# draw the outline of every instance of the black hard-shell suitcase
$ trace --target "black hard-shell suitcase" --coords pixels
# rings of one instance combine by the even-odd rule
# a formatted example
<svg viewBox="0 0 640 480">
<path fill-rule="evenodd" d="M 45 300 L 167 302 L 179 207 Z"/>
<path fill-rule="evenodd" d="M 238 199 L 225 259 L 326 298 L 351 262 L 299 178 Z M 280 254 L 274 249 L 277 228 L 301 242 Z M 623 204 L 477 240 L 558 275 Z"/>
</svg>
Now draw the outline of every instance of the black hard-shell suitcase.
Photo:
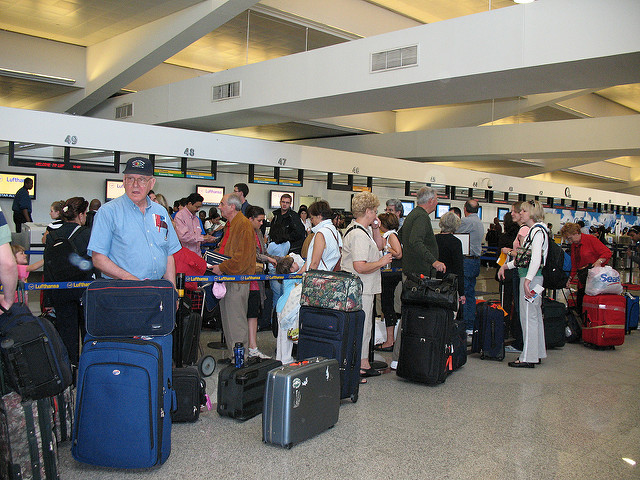
<svg viewBox="0 0 640 480">
<path fill-rule="evenodd" d="M 239 420 L 244 421 L 262 413 L 264 390 L 268 372 L 282 365 L 281 361 L 270 359 L 262 359 L 253 357 L 247 360 L 243 367 L 237 368 L 232 364 L 221 370 L 219 374 L 217 396 L 217 412 L 222 416 L 227 416 Z"/>
<path fill-rule="evenodd" d="M 544 296 L 542 303 L 543 318 L 545 341 L 546 348 L 558 348 L 564 346 L 566 341 L 567 313 L 567 308 L 565 304 Z"/>
<path fill-rule="evenodd" d="M 194 422 L 198 420 L 201 406 L 206 406 L 208 402 L 208 398 L 206 392 L 206 382 L 201 377 L 197 367 L 193 366 L 179 368 L 174 368 L 172 374 L 172 385 L 176 393 L 177 402 L 176 409 L 171 412 L 172 422 L 176 423 L 183 422 Z"/>
<path fill-rule="evenodd" d="M 271 370 L 268 374 L 264 396 L 263 427 L 263 441 L 289 448 L 293 445 L 312 437 L 330 428 L 338 421 L 340 402 L 340 375 L 337 360 L 315 357 L 299 362 L 290 364 Z"/>
<path fill-rule="evenodd" d="M 476 310 L 476 315 L 474 327 L 471 353 L 481 353 L 481 359 L 485 359 L 502 361 L 505 357 L 504 340 L 504 321 L 505 313 L 501 306 L 500 302 L 490 301 L 478 303 Z"/>
<path fill-rule="evenodd" d="M 435 384 L 444 383 L 451 368 L 452 357 L 450 350 L 450 342 L 453 325 L 453 311 L 438 307 L 427 307 L 403 305 L 401 325 L 402 331 L 399 359 L 396 372 L 399 377 L 427 384 Z"/>
<path fill-rule="evenodd" d="M 360 379 L 360 367 L 363 332 L 365 317 L 364 311 L 360 310 L 351 312 L 308 306 L 301 306 L 299 317 L 299 333 L 297 359 L 302 360 L 313 357 L 334 358 L 339 362 L 341 381 L 341 398 L 349 398 L 355 403 L 358 398 Z"/>
</svg>

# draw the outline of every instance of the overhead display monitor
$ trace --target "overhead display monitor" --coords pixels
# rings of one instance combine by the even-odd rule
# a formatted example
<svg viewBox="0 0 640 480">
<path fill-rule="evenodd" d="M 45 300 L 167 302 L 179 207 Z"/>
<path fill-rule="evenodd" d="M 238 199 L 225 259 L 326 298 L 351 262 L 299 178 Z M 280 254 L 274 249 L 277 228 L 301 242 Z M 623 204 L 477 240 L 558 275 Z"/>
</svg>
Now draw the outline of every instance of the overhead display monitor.
<svg viewBox="0 0 640 480">
<path fill-rule="evenodd" d="M 289 194 L 292 199 L 291 207 L 290 208 L 294 209 L 294 203 L 295 197 L 293 191 L 270 190 L 270 208 L 275 209 L 280 208 L 280 198 L 285 194 Z"/>
<path fill-rule="evenodd" d="M 21 174 L 5 172 L 0 172 L 0 197 L 5 198 L 14 198 L 16 193 L 23 185 L 25 179 L 30 177 L 33 181 L 33 189 L 29 190 L 31 200 L 36 198 L 36 174 Z"/>
<path fill-rule="evenodd" d="M 499 221 L 504 221 L 505 214 L 506 215 L 509 211 L 509 209 L 507 208 L 498 208 L 497 210 L 497 214 Z"/>
<path fill-rule="evenodd" d="M 196 185 L 196 193 L 200 194 L 203 198 L 203 205 L 210 206 L 217 206 L 220 204 L 221 200 L 225 193 L 225 188 L 220 186 L 214 186 Z"/>
<path fill-rule="evenodd" d="M 125 193 L 123 181 L 121 179 L 119 180 L 107 179 L 106 182 L 105 199 L 107 202 L 114 199 L 119 197 Z"/>
</svg>

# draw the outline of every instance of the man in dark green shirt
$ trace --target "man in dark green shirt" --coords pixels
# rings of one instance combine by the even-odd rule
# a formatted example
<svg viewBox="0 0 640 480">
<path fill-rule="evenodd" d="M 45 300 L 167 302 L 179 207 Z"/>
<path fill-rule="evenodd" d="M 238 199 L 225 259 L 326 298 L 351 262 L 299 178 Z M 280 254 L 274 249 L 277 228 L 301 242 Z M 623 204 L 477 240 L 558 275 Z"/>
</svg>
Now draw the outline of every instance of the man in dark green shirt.
<svg viewBox="0 0 640 480">
<path fill-rule="evenodd" d="M 403 226 L 400 232 L 403 248 L 402 267 L 404 273 L 414 273 L 430 275 L 433 268 L 440 272 L 445 272 L 446 268 L 444 264 L 438 260 L 439 253 L 435 236 L 433 232 L 430 215 L 437 207 L 437 196 L 435 190 L 430 187 L 424 186 L 417 193 L 417 207 L 413 209 L 405 219 Z"/>
<path fill-rule="evenodd" d="M 405 219 L 404 223 L 399 233 L 403 251 L 402 262 L 403 280 L 407 279 L 405 273 L 414 273 L 432 275 L 434 269 L 440 272 L 446 272 L 446 265 L 438 260 L 439 255 L 437 242 L 431 224 L 430 214 L 436 209 L 437 203 L 436 191 L 430 187 L 425 186 L 418 191 L 416 201 L 417 207 L 413 209 Z M 401 329 L 399 327 L 390 366 L 395 371 L 398 361 L 401 342 Z"/>
</svg>

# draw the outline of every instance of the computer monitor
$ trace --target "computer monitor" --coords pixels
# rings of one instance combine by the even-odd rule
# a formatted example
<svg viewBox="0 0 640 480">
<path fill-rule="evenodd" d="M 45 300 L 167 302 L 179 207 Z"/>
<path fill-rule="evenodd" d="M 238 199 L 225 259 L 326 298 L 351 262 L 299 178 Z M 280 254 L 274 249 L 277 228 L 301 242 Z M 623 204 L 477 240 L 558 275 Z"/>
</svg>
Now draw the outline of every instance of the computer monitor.
<svg viewBox="0 0 640 480">
<path fill-rule="evenodd" d="M 401 203 L 403 207 L 403 216 L 406 217 L 415 207 L 415 203 L 414 201 L 410 201 L 402 200 Z"/>
<path fill-rule="evenodd" d="M 448 212 L 451 207 L 451 205 L 447 203 L 440 203 L 436 205 L 435 218 L 437 219 L 441 218 L 441 216 Z"/>
<path fill-rule="evenodd" d="M 217 206 L 220 204 L 221 200 L 225 193 L 225 187 L 216 186 L 196 185 L 196 193 L 200 194 L 203 198 L 203 206 Z"/>
<path fill-rule="evenodd" d="M 114 199 L 119 197 L 125 193 L 124 186 L 122 179 L 117 180 L 111 179 L 106 179 L 105 196 L 105 201 L 107 202 Z"/>
<path fill-rule="evenodd" d="M 509 208 L 498 208 L 497 210 L 497 214 L 499 221 L 504 221 L 504 219 L 505 215 L 509 212 Z"/>
<path fill-rule="evenodd" d="M 36 174 L 26 174 L 6 172 L 0 172 L 0 198 L 15 198 L 15 195 L 19 189 L 23 187 L 24 180 L 27 178 L 31 178 L 33 182 L 33 188 L 29 191 L 29 195 L 32 200 L 36 200 Z"/>
<path fill-rule="evenodd" d="M 482 207 L 480 206 L 479 205 L 477 214 L 480 219 L 482 219 Z"/>
<path fill-rule="evenodd" d="M 292 200 L 290 208 L 294 209 L 294 201 L 295 197 L 293 191 L 280 191 L 270 190 L 270 209 L 276 209 L 280 208 L 280 200 L 283 194 L 289 194 Z"/>
<path fill-rule="evenodd" d="M 469 255 L 470 253 L 470 233 L 454 233 L 453 235 L 461 241 L 462 245 L 462 251 L 463 255 Z"/>
</svg>

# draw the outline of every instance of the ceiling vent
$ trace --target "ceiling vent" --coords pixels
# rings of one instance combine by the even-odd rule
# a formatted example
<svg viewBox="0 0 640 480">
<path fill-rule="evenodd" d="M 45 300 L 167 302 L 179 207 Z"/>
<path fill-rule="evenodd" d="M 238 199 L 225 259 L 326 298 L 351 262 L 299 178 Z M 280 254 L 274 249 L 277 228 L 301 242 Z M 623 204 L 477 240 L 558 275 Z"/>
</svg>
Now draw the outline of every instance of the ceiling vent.
<svg viewBox="0 0 640 480">
<path fill-rule="evenodd" d="M 376 72 L 413 66 L 417 65 L 417 45 L 415 45 L 371 54 L 371 72 Z"/>
<path fill-rule="evenodd" d="M 133 116 L 133 103 L 129 103 L 116 107 L 115 114 L 115 119 L 121 119 L 128 118 Z"/>
<path fill-rule="evenodd" d="M 212 101 L 217 101 L 236 97 L 240 96 L 240 80 L 235 82 L 213 86 L 213 90 Z"/>
</svg>

